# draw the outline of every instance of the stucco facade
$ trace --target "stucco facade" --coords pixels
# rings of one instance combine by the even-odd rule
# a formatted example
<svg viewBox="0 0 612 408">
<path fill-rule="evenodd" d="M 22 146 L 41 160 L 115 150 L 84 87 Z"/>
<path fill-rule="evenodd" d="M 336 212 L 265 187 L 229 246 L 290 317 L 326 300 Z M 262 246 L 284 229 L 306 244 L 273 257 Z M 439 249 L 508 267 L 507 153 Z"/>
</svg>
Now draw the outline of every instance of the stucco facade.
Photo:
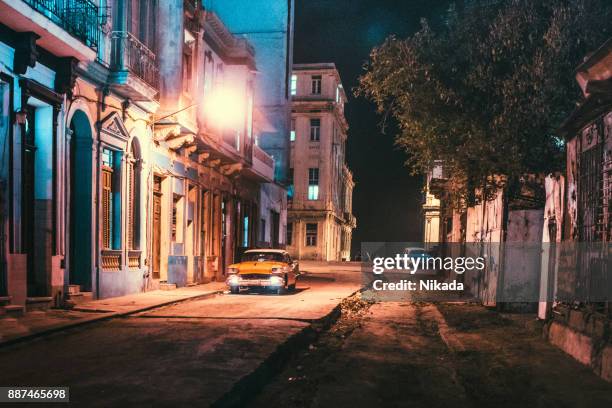
<svg viewBox="0 0 612 408">
<path fill-rule="evenodd" d="M 295 64 L 292 79 L 291 89 L 293 97 L 291 144 L 287 249 L 297 258 L 330 261 L 349 260 L 352 232 L 356 225 L 356 220 L 352 213 L 352 193 L 354 185 L 352 175 L 345 162 L 345 148 L 347 137 L 348 126 L 344 116 L 344 105 L 347 101 L 338 72 L 332 62 L 322 64 Z"/>
<path fill-rule="evenodd" d="M 0 173 L 3 193 L 0 198 L 3 235 L 0 277 L 0 304 L 28 306 L 36 304 L 62 305 L 77 301 L 81 294 L 101 298 L 154 289 L 224 279 L 225 266 L 235 260 L 245 247 L 256 246 L 260 234 L 262 185 L 274 185 L 275 158 L 256 145 L 266 114 L 256 113 L 254 103 L 257 86 L 255 50 L 246 39 L 233 35 L 218 16 L 195 1 L 161 0 L 152 3 L 117 0 L 101 4 L 85 1 L 78 17 L 51 1 L 48 8 L 31 1 L 0 1 L 0 103 L 1 113 L 0 142 L 4 152 Z"/>
</svg>

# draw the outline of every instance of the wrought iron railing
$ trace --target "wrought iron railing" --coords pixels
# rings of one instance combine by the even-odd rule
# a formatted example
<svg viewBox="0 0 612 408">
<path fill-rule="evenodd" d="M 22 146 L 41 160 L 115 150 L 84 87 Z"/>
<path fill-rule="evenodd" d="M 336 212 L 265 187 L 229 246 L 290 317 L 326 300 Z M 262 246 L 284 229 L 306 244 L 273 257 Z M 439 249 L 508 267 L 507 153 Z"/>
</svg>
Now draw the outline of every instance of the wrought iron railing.
<svg viewBox="0 0 612 408">
<path fill-rule="evenodd" d="M 116 68 L 123 70 L 128 70 L 156 89 L 159 87 L 159 69 L 155 53 L 135 37 L 132 33 L 125 31 L 114 31 L 111 36 L 113 45 L 114 64 Z"/>
<path fill-rule="evenodd" d="M 99 43 L 101 19 L 102 17 L 99 12 L 99 7 L 90 0 L 23 0 L 34 9 L 44 15 L 56 24 L 89 47 L 97 50 Z"/>
</svg>

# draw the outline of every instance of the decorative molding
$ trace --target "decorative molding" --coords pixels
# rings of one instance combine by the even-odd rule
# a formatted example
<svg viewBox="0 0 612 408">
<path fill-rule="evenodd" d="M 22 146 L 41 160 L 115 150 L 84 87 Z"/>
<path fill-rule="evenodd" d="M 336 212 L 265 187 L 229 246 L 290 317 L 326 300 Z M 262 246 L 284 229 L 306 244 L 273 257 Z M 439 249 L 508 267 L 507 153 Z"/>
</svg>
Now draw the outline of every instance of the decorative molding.
<svg viewBox="0 0 612 408">
<path fill-rule="evenodd" d="M 34 67 L 39 57 L 39 53 L 36 47 L 36 42 L 40 37 L 39 35 L 33 32 L 21 32 L 16 35 L 14 59 L 14 64 L 13 69 L 16 74 L 23 75 L 26 73 L 28 67 Z"/>
<path fill-rule="evenodd" d="M 128 141 L 130 136 L 124 124 L 120 114 L 117 111 L 111 113 L 99 122 L 99 126 L 100 132 L 112 136 L 126 142 Z"/>
<path fill-rule="evenodd" d="M 191 134 L 183 134 L 166 140 L 167 145 L 168 143 L 168 148 L 172 150 L 176 150 L 182 147 L 186 144 L 190 144 L 189 145 L 193 143 L 195 139 L 195 135 Z"/>
<path fill-rule="evenodd" d="M 180 135 L 181 129 L 180 125 L 176 124 L 156 124 L 154 128 L 153 141 L 158 142 L 165 141 L 173 137 Z"/>
<path fill-rule="evenodd" d="M 78 74 L 77 73 L 77 68 L 79 61 L 73 57 L 67 57 L 63 58 L 60 58 L 58 62 L 56 71 L 55 90 L 60 93 L 64 93 L 71 97 L 72 97 L 72 91 L 75 85 Z"/>
<path fill-rule="evenodd" d="M 221 166 L 220 170 L 223 175 L 228 176 L 232 175 L 234 173 L 238 172 L 243 169 L 243 164 L 241 163 L 233 163 L 235 164 L 230 164 Z"/>
<path fill-rule="evenodd" d="M 21 103 L 22 107 L 26 106 L 29 98 L 33 96 L 43 101 L 52 105 L 56 110 L 60 109 L 64 99 L 63 96 L 41 84 L 36 81 L 26 78 L 21 78 L 19 81 L 19 85 L 21 89 Z"/>
</svg>

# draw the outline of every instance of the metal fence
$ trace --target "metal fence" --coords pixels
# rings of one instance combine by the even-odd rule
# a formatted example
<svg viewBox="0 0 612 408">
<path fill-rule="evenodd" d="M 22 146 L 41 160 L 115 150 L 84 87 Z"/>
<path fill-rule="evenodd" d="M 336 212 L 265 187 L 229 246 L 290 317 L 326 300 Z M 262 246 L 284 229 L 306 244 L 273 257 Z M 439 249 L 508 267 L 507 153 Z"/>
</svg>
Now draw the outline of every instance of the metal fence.
<svg viewBox="0 0 612 408">
<path fill-rule="evenodd" d="M 45 16 L 89 47 L 97 50 L 99 44 L 101 17 L 98 6 L 89 0 L 23 0 L 31 7 Z"/>
</svg>

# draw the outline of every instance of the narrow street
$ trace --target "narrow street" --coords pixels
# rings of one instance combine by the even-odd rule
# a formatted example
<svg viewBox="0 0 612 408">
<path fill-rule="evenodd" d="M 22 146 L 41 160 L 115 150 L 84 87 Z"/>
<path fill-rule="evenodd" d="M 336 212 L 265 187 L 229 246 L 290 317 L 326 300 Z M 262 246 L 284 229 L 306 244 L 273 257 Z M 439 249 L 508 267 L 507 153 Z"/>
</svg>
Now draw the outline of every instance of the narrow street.
<svg viewBox="0 0 612 408">
<path fill-rule="evenodd" d="M 337 272 L 333 273 L 316 273 L 305 277 L 299 283 L 296 292 L 280 296 L 264 294 L 219 295 L 213 298 L 183 302 L 130 316 L 84 326 L 0 349 L 0 385 L 70 386 L 70 400 L 73 405 L 106 407 L 135 405 L 158 406 L 208 406 L 223 396 L 242 377 L 254 371 L 279 345 L 317 320 L 325 317 L 347 296 L 359 289 L 360 274 Z"/>
</svg>

